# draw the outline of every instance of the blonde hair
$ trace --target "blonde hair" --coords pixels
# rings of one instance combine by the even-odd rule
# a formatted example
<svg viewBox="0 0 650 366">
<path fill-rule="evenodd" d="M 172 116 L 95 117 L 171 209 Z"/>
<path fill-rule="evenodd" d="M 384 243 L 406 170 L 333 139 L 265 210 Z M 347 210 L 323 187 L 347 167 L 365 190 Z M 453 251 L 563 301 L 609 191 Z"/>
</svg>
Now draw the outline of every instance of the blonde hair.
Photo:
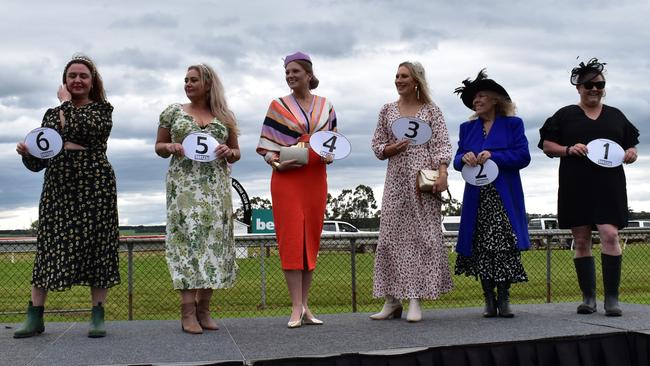
<svg viewBox="0 0 650 366">
<path fill-rule="evenodd" d="M 478 92 L 481 92 L 486 94 L 491 98 L 496 101 L 495 110 L 495 115 L 507 116 L 511 117 L 516 115 L 516 106 L 514 102 L 510 99 L 505 96 L 492 91 L 482 90 Z M 475 113 L 470 116 L 470 120 L 478 118 L 478 115 Z"/>
<path fill-rule="evenodd" d="M 212 115 L 216 117 L 220 121 L 225 124 L 231 133 L 239 134 L 234 113 L 228 107 L 224 92 L 224 88 L 215 71 L 208 65 L 201 63 L 202 64 L 190 65 L 187 70 L 194 70 L 198 72 L 200 78 L 204 85 L 208 86 L 206 96 Z"/>
<path fill-rule="evenodd" d="M 421 63 L 414 61 L 406 61 L 399 64 L 398 68 L 403 66 L 407 68 L 412 76 L 416 82 L 416 86 L 418 89 L 417 93 L 419 93 L 418 100 L 422 101 L 426 104 L 432 103 L 432 101 L 429 90 L 425 75 L 425 70 Z"/>
</svg>

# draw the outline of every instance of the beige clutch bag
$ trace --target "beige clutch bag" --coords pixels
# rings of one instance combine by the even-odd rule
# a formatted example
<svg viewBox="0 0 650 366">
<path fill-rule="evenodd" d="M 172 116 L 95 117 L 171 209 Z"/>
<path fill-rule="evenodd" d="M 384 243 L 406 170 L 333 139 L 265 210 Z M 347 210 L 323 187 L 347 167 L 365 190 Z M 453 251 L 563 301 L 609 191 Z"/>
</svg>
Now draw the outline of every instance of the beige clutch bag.
<svg viewBox="0 0 650 366">
<path fill-rule="evenodd" d="M 280 147 L 280 154 L 279 158 L 280 162 L 288 160 L 296 160 L 297 163 L 301 165 L 306 165 L 308 162 L 308 149 L 303 141 L 298 143 L 298 144 L 293 146 L 287 147 Z"/>
<path fill-rule="evenodd" d="M 417 179 L 417 183 L 418 187 L 421 192 L 431 192 L 434 184 L 439 175 L 438 170 L 423 169 L 418 171 Z"/>
</svg>

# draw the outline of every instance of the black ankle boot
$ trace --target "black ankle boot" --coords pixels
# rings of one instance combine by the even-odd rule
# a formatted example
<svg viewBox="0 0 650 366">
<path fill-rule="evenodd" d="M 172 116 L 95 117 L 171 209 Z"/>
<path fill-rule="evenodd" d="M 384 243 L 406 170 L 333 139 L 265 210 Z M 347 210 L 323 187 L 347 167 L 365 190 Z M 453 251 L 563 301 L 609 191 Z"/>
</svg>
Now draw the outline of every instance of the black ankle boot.
<svg viewBox="0 0 650 366">
<path fill-rule="evenodd" d="M 485 302 L 485 306 L 483 314 L 483 318 L 484 317 L 488 318 L 497 316 L 497 302 L 496 297 L 494 291 L 495 287 L 495 283 L 491 280 L 485 279 L 481 279 L 481 283 L 483 291 Z"/>
<path fill-rule="evenodd" d="M 612 256 L 601 253 L 603 282 L 604 286 L 605 302 L 604 300 L 605 315 L 610 316 L 622 316 L 622 311 L 618 302 L 621 271 L 622 256 Z"/>
<path fill-rule="evenodd" d="M 105 337 L 106 333 L 104 322 L 104 308 L 101 302 L 98 302 L 98 304 L 92 307 L 92 311 L 89 331 L 88 332 L 88 337 L 92 338 L 96 338 Z"/>
<path fill-rule="evenodd" d="M 595 265 L 593 257 L 574 258 L 574 264 L 576 271 L 579 286 L 581 290 L 583 298 L 583 302 L 578 306 L 577 311 L 578 314 L 590 314 L 596 312 L 596 284 Z"/>
<path fill-rule="evenodd" d="M 496 286 L 497 288 L 497 304 L 498 312 L 500 317 L 509 318 L 515 317 L 510 308 L 509 299 L 509 294 L 510 282 L 497 282 Z"/>
<path fill-rule="evenodd" d="M 35 335 L 40 334 L 44 332 L 44 322 L 43 318 L 44 310 L 44 306 L 33 306 L 33 302 L 29 300 L 27 310 L 27 318 L 25 322 L 14 332 L 13 337 L 16 338 L 24 338 L 31 337 Z"/>
</svg>

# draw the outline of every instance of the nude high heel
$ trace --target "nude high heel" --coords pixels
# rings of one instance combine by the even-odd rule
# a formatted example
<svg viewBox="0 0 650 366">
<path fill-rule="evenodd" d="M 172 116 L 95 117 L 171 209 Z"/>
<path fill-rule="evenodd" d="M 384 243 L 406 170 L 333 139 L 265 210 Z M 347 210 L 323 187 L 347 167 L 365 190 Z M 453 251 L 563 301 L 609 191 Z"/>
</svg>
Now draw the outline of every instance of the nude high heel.
<svg viewBox="0 0 650 366">
<path fill-rule="evenodd" d="M 301 310 L 301 314 L 299 319 L 295 321 L 289 321 L 287 324 L 289 329 L 290 328 L 297 328 L 302 326 L 304 317 L 304 310 L 305 309 Z"/>
<path fill-rule="evenodd" d="M 376 320 L 399 319 L 401 318 L 403 308 L 401 302 L 397 299 L 391 295 L 387 295 L 382 310 L 378 313 L 369 316 L 371 319 Z"/>
</svg>

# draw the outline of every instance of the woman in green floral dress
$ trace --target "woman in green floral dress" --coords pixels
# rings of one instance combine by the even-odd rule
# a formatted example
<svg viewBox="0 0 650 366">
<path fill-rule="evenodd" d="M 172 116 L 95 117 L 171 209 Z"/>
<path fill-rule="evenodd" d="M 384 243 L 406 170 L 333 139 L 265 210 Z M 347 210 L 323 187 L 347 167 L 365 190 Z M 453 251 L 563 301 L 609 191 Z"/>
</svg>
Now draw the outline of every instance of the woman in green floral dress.
<svg viewBox="0 0 650 366">
<path fill-rule="evenodd" d="M 195 334 L 218 329 L 217 325 L 210 315 L 209 305 L 213 289 L 232 287 L 234 282 L 236 266 L 233 230 L 233 214 L 231 198 L 231 182 L 227 163 L 233 163 L 240 159 L 237 135 L 238 131 L 234 115 L 227 106 L 222 85 L 213 69 L 205 64 L 189 66 L 185 79 L 185 91 L 190 103 L 169 105 L 161 114 L 155 150 L 158 155 L 164 158 L 172 156 L 166 180 L 167 192 L 167 222 L 166 257 L 174 288 L 180 290 L 181 302 L 182 330 Z M 217 140 L 216 159 L 208 162 L 195 161 L 185 157 L 182 143 L 186 136 L 195 132 L 207 133 Z"/>
</svg>

